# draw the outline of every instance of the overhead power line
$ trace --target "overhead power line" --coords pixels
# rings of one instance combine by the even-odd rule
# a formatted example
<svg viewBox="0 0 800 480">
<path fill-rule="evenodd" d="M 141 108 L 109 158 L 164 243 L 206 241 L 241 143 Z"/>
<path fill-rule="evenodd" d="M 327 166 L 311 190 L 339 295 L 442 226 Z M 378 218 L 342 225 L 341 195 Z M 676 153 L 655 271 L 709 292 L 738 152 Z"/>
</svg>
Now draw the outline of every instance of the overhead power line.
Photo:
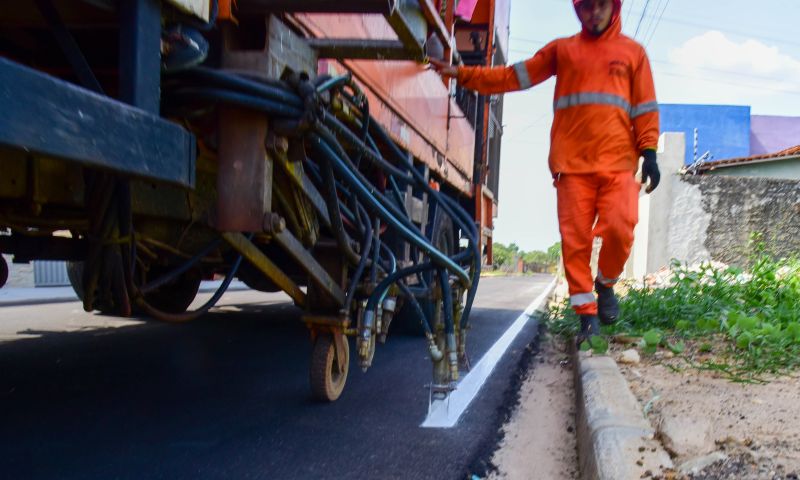
<svg viewBox="0 0 800 480">
<path fill-rule="evenodd" d="M 633 9 L 633 5 L 635 2 L 635 0 L 628 0 L 628 2 L 629 6 L 624 18 L 623 23 L 626 23 L 629 18 L 631 13 Z"/>
<path fill-rule="evenodd" d="M 664 7 L 659 15 L 654 28 L 650 35 L 647 39 L 645 43 L 645 47 L 647 47 L 654 36 L 662 19 L 664 14 L 668 7 L 670 2 L 670 0 L 666 0 Z"/>
<path fill-rule="evenodd" d="M 640 29 L 642 22 L 646 15 L 651 0 L 646 0 L 645 4 L 640 17 L 634 34 L 634 38 L 636 38 Z"/>
<path fill-rule="evenodd" d="M 658 0 L 653 9 L 652 10 L 653 14 L 648 16 L 650 21 L 647 23 L 647 27 L 643 30 L 641 37 L 641 43 L 644 44 L 646 40 L 652 33 L 657 27 L 658 21 L 658 15 L 661 10 L 663 6 L 664 0 Z"/>
</svg>

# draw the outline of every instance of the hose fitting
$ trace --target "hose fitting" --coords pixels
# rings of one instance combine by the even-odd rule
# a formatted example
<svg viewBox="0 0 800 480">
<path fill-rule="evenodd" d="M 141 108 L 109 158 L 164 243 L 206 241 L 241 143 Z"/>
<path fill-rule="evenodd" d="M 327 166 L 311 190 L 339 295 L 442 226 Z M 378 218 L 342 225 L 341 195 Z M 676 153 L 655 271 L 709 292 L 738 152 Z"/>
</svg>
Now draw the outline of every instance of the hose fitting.
<svg viewBox="0 0 800 480">
<path fill-rule="evenodd" d="M 428 340 L 428 346 L 430 355 L 433 362 L 436 363 L 442 360 L 444 356 L 443 354 L 436 344 L 434 336 L 429 333 L 426 336 Z"/>
</svg>

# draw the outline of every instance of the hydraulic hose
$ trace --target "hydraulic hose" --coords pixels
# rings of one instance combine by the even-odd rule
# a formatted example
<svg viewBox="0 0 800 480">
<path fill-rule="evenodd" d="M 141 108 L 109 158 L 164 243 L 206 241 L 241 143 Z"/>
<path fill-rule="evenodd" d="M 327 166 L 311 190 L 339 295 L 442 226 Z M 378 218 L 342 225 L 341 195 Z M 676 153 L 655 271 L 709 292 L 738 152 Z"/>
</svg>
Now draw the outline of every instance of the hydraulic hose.
<svg viewBox="0 0 800 480">
<path fill-rule="evenodd" d="M 371 163 L 396 179 L 406 184 L 412 183 L 412 179 L 407 172 L 400 169 L 390 163 L 385 159 L 370 148 L 339 120 L 332 115 L 324 115 L 323 123 L 334 132 L 342 136 L 350 145 L 358 150 Z"/>
<path fill-rule="evenodd" d="M 403 224 L 407 230 L 414 232 L 419 238 L 424 238 L 424 233 L 409 219 L 407 214 L 402 212 L 379 191 L 375 187 L 361 172 L 357 170 L 353 164 L 349 160 L 346 153 L 333 135 L 324 126 L 318 125 L 316 131 L 325 144 L 328 150 L 341 161 L 342 165 L 355 180 L 358 185 L 362 187 L 369 186 L 368 193 L 373 198 L 399 222 Z"/>
<path fill-rule="evenodd" d="M 430 187 L 420 173 L 413 168 L 408 157 L 403 154 L 381 126 L 375 122 L 371 122 L 372 129 L 390 149 L 400 161 L 405 162 L 412 174 L 420 185 L 431 195 L 460 226 L 468 234 L 474 256 L 471 283 L 468 289 L 461 325 L 462 331 L 467 328 L 469 321 L 469 316 L 477 291 L 480 276 L 481 256 L 477 238 L 478 233 L 473 221 L 453 200 Z"/>
<path fill-rule="evenodd" d="M 455 273 L 464 284 L 468 285 L 470 281 L 469 275 L 456 263 L 417 234 L 410 230 L 386 209 L 359 180 L 347 166 L 319 135 L 312 133 L 310 137 L 312 145 L 320 154 L 327 158 L 340 176 L 354 191 L 366 205 L 411 243 L 415 245 L 430 256 L 434 262 Z"/>
<path fill-rule="evenodd" d="M 225 292 L 234 278 L 242 262 L 243 258 L 240 254 L 231 267 L 224 280 L 220 286 L 208 301 L 196 310 L 177 314 L 164 312 L 153 307 L 147 303 L 143 296 L 139 295 L 136 299 L 136 305 L 149 315 L 161 321 L 178 323 L 187 322 L 195 319 L 208 312 L 219 300 Z M 248 238 L 253 238 L 251 234 Z"/>
<path fill-rule="evenodd" d="M 153 281 L 139 288 L 139 290 L 142 294 L 146 294 L 163 286 L 169 283 L 184 273 L 214 250 L 220 243 L 222 239 L 216 239 L 210 243 L 210 244 L 197 254 L 175 269 Z"/>
<path fill-rule="evenodd" d="M 341 214 L 335 181 L 332 168 L 329 161 L 326 161 L 322 168 L 323 172 L 325 186 L 324 191 L 328 212 L 331 222 L 331 228 L 333 232 L 340 249 L 349 263 L 353 265 L 358 265 L 364 255 L 357 254 L 352 248 L 349 237 L 346 232 L 341 218 Z M 359 214 L 356 212 L 351 212 L 354 216 Z"/>
<path fill-rule="evenodd" d="M 369 256 L 368 257 L 369 250 L 373 242 L 373 237 L 374 231 L 371 227 L 367 218 L 367 221 L 363 222 L 366 227 L 365 236 L 361 251 L 362 254 L 355 271 L 352 276 L 346 293 L 345 304 L 343 308 L 344 311 L 349 313 L 355 292 L 355 290 L 366 267 Z"/>
<path fill-rule="evenodd" d="M 284 103 L 289 106 L 301 109 L 303 108 L 303 102 L 295 93 L 290 90 L 288 86 L 281 83 L 272 85 L 266 84 L 262 81 L 251 80 L 240 75 L 233 74 L 218 70 L 200 66 L 187 71 L 177 72 L 174 74 L 180 78 L 196 79 L 213 83 L 219 86 L 232 89 L 240 93 L 257 96 L 266 99 Z"/>
<path fill-rule="evenodd" d="M 216 101 L 252 110 L 260 111 L 278 117 L 286 117 L 295 118 L 303 115 L 303 111 L 287 104 L 251 95 L 234 92 L 225 89 L 202 87 L 181 87 L 171 92 L 171 96 L 184 97 L 189 101 L 199 99 Z"/>
<path fill-rule="evenodd" d="M 317 87 L 317 93 L 322 93 L 333 88 L 344 85 L 350 82 L 352 78 L 352 74 L 348 73 L 343 75 L 331 78 L 327 80 Z"/>
</svg>

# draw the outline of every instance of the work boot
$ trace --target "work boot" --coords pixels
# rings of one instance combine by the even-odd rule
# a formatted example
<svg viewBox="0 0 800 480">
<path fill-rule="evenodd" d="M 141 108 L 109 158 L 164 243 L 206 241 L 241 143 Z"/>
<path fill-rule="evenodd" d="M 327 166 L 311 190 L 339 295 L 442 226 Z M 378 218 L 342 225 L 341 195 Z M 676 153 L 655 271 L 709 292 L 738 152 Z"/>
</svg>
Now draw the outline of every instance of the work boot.
<svg viewBox="0 0 800 480">
<path fill-rule="evenodd" d="M 580 315 L 580 319 L 581 325 L 579 333 L 576 336 L 576 346 L 579 350 L 581 345 L 584 341 L 588 341 L 591 337 L 600 335 L 600 326 L 598 316 L 594 315 Z"/>
<path fill-rule="evenodd" d="M 610 325 L 616 322 L 619 315 L 619 307 L 617 298 L 614 292 L 613 286 L 608 287 L 596 280 L 595 283 L 595 289 L 598 295 L 597 301 L 598 307 L 598 315 L 601 322 L 605 325 Z"/>
</svg>

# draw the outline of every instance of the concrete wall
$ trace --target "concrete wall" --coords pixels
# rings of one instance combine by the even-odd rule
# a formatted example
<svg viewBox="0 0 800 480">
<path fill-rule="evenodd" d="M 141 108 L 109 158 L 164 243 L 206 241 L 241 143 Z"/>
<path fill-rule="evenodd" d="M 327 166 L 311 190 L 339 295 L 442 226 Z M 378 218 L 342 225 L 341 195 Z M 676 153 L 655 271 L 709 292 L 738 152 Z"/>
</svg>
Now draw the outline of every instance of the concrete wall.
<svg viewBox="0 0 800 480">
<path fill-rule="evenodd" d="M 747 265 L 749 237 L 754 232 L 762 233 L 771 252 L 776 256 L 800 255 L 800 181 L 759 178 L 729 177 L 718 175 L 680 176 L 676 167 L 683 163 L 685 140 L 683 134 L 663 134 L 660 140 L 659 161 L 662 172 L 662 183 L 652 195 L 640 197 L 640 222 L 637 228 L 633 251 L 626 268 L 628 278 L 640 278 L 670 264 L 672 259 L 691 264 L 712 259 L 730 264 Z"/>
<path fill-rule="evenodd" d="M 703 244 L 713 259 L 727 263 L 743 266 L 747 264 L 750 235 L 755 232 L 762 234 L 770 253 L 777 257 L 783 257 L 800 254 L 800 181 L 716 176 L 688 176 L 682 181 L 701 194 L 703 211 L 711 213 Z M 684 218 L 674 224 L 674 229 L 688 229 L 693 222 L 691 218 Z"/>
<path fill-rule="evenodd" d="M 709 150 L 715 160 L 732 158 L 746 157 L 750 155 L 750 107 L 744 106 L 701 105 L 660 104 L 660 111 L 661 131 L 665 133 L 683 133 L 685 137 L 685 163 L 690 165 L 693 161 L 694 128 L 698 129 L 698 156 L 702 155 Z"/>
<path fill-rule="evenodd" d="M 777 152 L 800 144 L 800 117 L 762 116 L 753 115 L 751 119 L 750 155 L 759 155 Z"/>
</svg>

